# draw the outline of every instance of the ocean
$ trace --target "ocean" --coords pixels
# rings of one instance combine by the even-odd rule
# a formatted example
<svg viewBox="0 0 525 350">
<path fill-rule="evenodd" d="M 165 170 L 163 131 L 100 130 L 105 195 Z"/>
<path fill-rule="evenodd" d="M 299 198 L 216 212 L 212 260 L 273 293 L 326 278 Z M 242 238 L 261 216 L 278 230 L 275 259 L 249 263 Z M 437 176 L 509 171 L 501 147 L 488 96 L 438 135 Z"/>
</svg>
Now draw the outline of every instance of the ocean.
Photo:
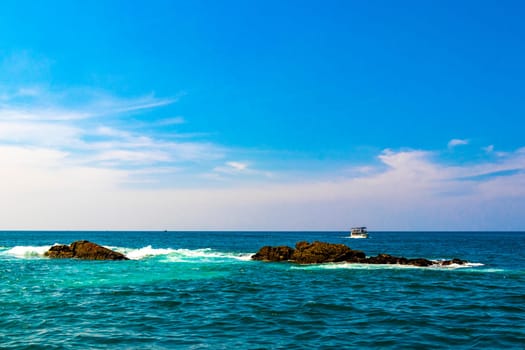
<svg viewBox="0 0 525 350">
<path fill-rule="evenodd" d="M 525 232 L 370 232 L 370 239 L 349 239 L 345 232 L 18 232 L 0 232 L 0 349 L 346 349 L 350 348 L 369 349 L 525 349 Z M 252 261 L 249 257 L 264 245 L 293 245 L 302 240 L 342 243 L 371 255 L 383 253 L 412 258 L 449 259 L 456 257 L 470 261 L 468 265 L 430 268 L 384 265 L 337 264 L 305 265 Z M 43 252 L 56 243 L 67 244 L 80 239 L 86 239 L 126 254 L 131 261 L 87 261 L 43 258 Z"/>
</svg>

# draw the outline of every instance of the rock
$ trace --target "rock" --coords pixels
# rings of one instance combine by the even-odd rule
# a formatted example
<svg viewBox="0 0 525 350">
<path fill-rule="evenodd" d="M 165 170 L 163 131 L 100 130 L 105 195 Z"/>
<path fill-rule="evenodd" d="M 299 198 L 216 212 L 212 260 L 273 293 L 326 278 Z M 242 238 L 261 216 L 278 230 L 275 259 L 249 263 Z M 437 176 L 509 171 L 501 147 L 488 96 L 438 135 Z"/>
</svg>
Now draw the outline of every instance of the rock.
<svg viewBox="0 0 525 350">
<path fill-rule="evenodd" d="M 86 260 L 129 260 L 126 256 L 94 243 L 85 240 L 72 242 L 69 246 L 65 245 L 57 245 L 50 248 L 44 255 L 50 258 L 74 258 Z"/>
<path fill-rule="evenodd" d="M 301 241 L 296 243 L 295 249 L 285 246 L 279 246 L 275 247 L 267 246 L 262 247 L 256 254 L 251 257 L 255 260 L 272 261 L 289 261 L 301 264 L 314 264 L 334 262 L 362 263 L 367 264 L 387 264 L 410 265 L 424 267 L 435 265 L 447 265 L 456 264 L 461 265 L 468 262 L 456 258 L 451 260 L 436 262 L 423 258 L 408 259 L 404 257 L 398 257 L 387 254 L 379 254 L 376 256 L 367 258 L 364 252 L 358 250 L 354 250 L 343 244 L 336 244 L 316 241 L 312 243 Z"/>
<path fill-rule="evenodd" d="M 467 261 L 456 258 L 455 258 L 451 260 L 447 260 L 438 262 L 440 265 L 447 266 L 454 264 L 462 265 L 467 263 Z"/>
<path fill-rule="evenodd" d="M 44 253 L 44 255 L 50 258 L 73 258 L 73 251 L 69 245 L 56 245 L 51 247 L 48 251 Z"/>
<path fill-rule="evenodd" d="M 316 241 L 311 244 L 307 242 L 299 242 L 296 244 L 296 248 L 290 260 L 300 264 L 312 264 L 332 262 L 354 261 L 365 258 L 365 254 L 361 251 L 352 250 L 347 246 L 343 244 L 335 244 Z"/>
<path fill-rule="evenodd" d="M 405 265 L 407 264 L 409 260 L 403 257 L 397 257 L 387 254 L 379 254 L 378 256 L 372 257 L 367 258 L 363 263 L 374 264 L 400 264 Z"/>
<path fill-rule="evenodd" d="M 410 259 L 407 261 L 407 265 L 411 265 L 415 266 L 426 267 L 430 266 L 434 264 L 433 262 L 427 259 L 421 258 L 418 258 L 414 259 Z"/>
<path fill-rule="evenodd" d="M 290 259 L 294 251 L 293 249 L 287 246 L 277 246 L 279 247 L 264 246 L 254 255 L 252 257 L 253 260 L 274 261 L 286 261 Z"/>
</svg>

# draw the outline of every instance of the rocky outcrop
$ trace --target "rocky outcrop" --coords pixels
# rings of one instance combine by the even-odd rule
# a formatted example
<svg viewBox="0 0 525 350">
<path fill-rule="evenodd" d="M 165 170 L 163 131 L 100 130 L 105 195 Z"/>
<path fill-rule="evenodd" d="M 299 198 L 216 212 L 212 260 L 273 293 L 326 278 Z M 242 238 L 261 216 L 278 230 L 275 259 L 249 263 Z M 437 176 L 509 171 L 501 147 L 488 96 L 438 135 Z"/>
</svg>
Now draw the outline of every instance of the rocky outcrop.
<svg viewBox="0 0 525 350">
<path fill-rule="evenodd" d="M 449 260 L 439 261 L 438 264 L 444 266 L 448 266 L 453 264 L 462 265 L 469 263 L 467 262 L 469 261 L 458 259 L 459 258 L 455 258 L 451 260 Z"/>
<path fill-rule="evenodd" d="M 365 253 L 358 250 L 354 250 L 343 244 L 336 244 L 316 241 L 312 243 L 302 241 L 297 243 L 294 249 L 287 246 L 280 246 L 276 247 L 266 246 L 260 249 L 251 259 L 257 260 L 281 262 L 279 261 L 288 261 L 301 264 L 312 264 L 342 262 L 352 263 L 375 264 L 388 264 L 409 265 L 425 267 L 436 265 L 448 266 L 454 264 L 462 265 L 468 262 L 460 259 L 447 260 L 436 262 L 423 258 L 408 259 L 404 257 L 398 257 L 387 254 L 380 254 L 376 256 L 366 257 Z"/>
<path fill-rule="evenodd" d="M 80 241 L 76 241 L 68 245 L 56 245 L 51 247 L 44 255 L 50 258 L 74 258 L 86 260 L 130 260 L 124 255 L 94 243 L 84 240 Z"/>
<path fill-rule="evenodd" d="M 287 261 L 291 259 L 293 252 L 294 254 L 294 249 L 287 246 L 279 246 L 275 247 L 267 246 L 263 246 L 254 256 L 253 254 L 252 259 L 256 260 L 269 261 Z"/>
<path fill-rule="evenodd" d="M 53 245 L 48 251 L 43 254 L 46 256 L 52 258 L 73 258 L 73 251 L 69 245 Z"/>
<path fill-rule="evenodd" d="M 304 242 L 305 241 L 297 243 L 290 260 L 302 264 L 314 264 L 328 262 L 340 262 L 363 259 L 365 258 L 364 252 L 350 249 L 349 247 L 343 244 L 334 244 L 316 241 L 312 243 Z"/>
</svg>

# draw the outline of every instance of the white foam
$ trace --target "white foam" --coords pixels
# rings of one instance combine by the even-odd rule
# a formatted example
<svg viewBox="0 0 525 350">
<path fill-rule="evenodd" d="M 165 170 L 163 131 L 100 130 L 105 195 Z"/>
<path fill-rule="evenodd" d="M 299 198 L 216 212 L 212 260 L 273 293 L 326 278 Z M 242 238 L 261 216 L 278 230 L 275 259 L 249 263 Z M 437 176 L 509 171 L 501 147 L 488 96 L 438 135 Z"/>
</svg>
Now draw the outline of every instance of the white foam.
<svg viewBox="0 0 525 350">
<path fill-rule="evenodd" d="M 421 268 L 413 265 L 387 264 L 373 264 L 351 263 L 326 263 L 324 264 L 306 265 L 292 266 L 291 269 L 355 269 L 366 270 L 389 269 L 408 269 Z"/>
<path fill-rule="evenodd" d="M 472 270 L 477 272 L 494 273 L 498 273 L 509 272 L 509 271 L 504 269 L 490 268 L 485 268 L 487 269 Z"/>
<path fill-rule="evenodd" d="M 119 250 L 124 250 L 124 254 L 130 259 L 134 260 L 138 260 L 150 257 L 162 255 L 167 255 L 171 253 L 175 252 L 175 250 L 171 249 L 154 248 L 150 245 L 142 248 L 136 249 L 126 249 L 112 248 L 118 251 Z"/>
<path fill-rule="evenodd" d="M 202 249 L 197 249 L 193 250 L 187 249 L 176 249 L 173 253 L 168 255 L 167 258 L 170 262 L 221 262 L 227 260 L 232 260 L 247 261 L 251 260 L 251 256 L 254 254 L 244 254 L 227 253 L 215 251 L 209 248 Z"/>
<path fill-rule="evenodd" d="M 441 263 L 447 260 L 433 260 L 431 261 L 437 265 L 434 265 L 430 266 L 431 268 L 444 269 L 451 269 L 466 268 L 470 268 L 475 267 L 484 266 L 484 264 L 480 263 L 467 262 L 463 264 L 458 264 L 454 263 L 447 265 L 442 265 Z"/>
<path fill-rule="evenodd" d="M 140 260 L 160 256 L 165 256 L 165 261 L 172 262 L 219 262 L 229 260 L 249 261 L 254 253 L 229 253 L 216 251 L 210 248 L 195 249 L 154 248 L 150 245 L 140 248 L 133 248 L 104 246 L 107 248 L 121 253 L 125 255 L 130 259 L 135 260 Z M 45 252 L 58 243 L 53 245 L 37 246 L 16 246 L 11 248 L 5 247 L 0 252 L 1 255 L 19 258 L 43 258 Z"/>
<path fill-rule="evenodd" d="M 346 263 L 332 263 L 320 264 L 292 266 L 291 269 L 359 269 L 363 270 L 390 269 L 439 269 L 447 270 L 451 269 L 466 268 L 484 266 L 484 264 L 480 263 L 450 264 L 452 265 L 433 265 L 426 267 L 412 265 L 392 264 L 373 264 L 351 263 Z"/>
<path fill-rule="evenodd" d="M 165 256 L 165 260 L 172 262 L 199 262 L 206 261 L 210 262 L 230 259 L 246 261 L 251 260 L 252 253 L 248 254 L 244 254 L 227 253 L 215 251 L 211 248 L 193 249 L 154 248 L 150 245 L 136 249 L 132 248 L 112 247 L 108 247 L 108 248 L 124 254 L 130 259 L 135 260 L 139 260 L 159 256 Z"/>
<path fill-rule="evenodd" d="M 28 258 L 43 257 L 45 252 L 51 248 L 50 244 L 45 246 L 16 246 L 1 253 L 7 255 L 13 256 L 19 258 Z"/>
</svg>

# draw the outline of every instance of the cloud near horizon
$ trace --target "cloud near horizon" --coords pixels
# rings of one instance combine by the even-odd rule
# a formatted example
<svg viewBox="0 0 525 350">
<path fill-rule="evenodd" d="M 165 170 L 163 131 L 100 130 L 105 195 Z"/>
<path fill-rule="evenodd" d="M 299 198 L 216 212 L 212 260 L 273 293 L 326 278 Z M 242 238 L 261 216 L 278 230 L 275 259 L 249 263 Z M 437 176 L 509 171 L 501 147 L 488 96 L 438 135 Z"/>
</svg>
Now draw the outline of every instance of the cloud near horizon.
<svg viewBox="0 0 525 350">
<path fill-rule="evenodd" d="M 120 117 L 159 108 L 175 103 L 177 98 L 157 98 L 153 95 L 124 99 L 97 91 L 85 90 L 88 96 L 75 104 L 63 100 L 68 92 L 55 93 L 33 87 L 4 93 L 0 103 L 0 162 L 2 169 L 0 220 L 4 229 L 128 229 L 308 230 L 343 230 L 354 225 L 367 225 L 372 229 L 519 229 L 525 222 L 510 220 L 507 226 L 501 227 L 502 220 L 519 217 L 525 209 L 525 147 L 466 165 L 452 165 L 440 159 L 440 150 L 384 150 L 367 164 L 343 170 L 340 165 L 329 165 L 321 171 L 287 171 L 271 167 L 272 158 L 263 159 L 271 168 L 257 170 L 258 158 L 247 150 L 240 151 L 184 134 L 172 139 L 161 132 L 144 131 L 143 122 L 121 122 Z M 155 126 L 176 126 L 185 123 L 184 117 L 155 119 L 150 123 Z M 468 144 L 467 140 L 453 139 L 448 148 Z M 483 152 L 489 156 L 494 152 Z"/>
<path fill-rule="evenodd" d="M 0 147 L 0 161 L 4 169 L 0 189 L 2 193 L 0 218 L 5 229 L 151 229 L 190 230 L 209 229 L 232 230 L 343 230 L 352 225 L 367 225 L 374 230 L 437 229 L 518 229 L 523 223 L 512 221 L 505 228 L 492 224 L 496 218 L 511 216 L 525 209 L 525 151 L 520 149 L 497 161 L 489 161 L 472 166 L 449 166 L 436 160 L 437 152 L 417 150 L 400 151 L 386 150 L 377 156 L 381 163 L 376 170 L 345 178 L 323 175 L 319 179 L 299 180 L 283 176 L 281 181 L 266 181 L 262 178 L 256 183 L 239 182 L 224 186 L 220 184 L 204 187 L 198 184 L 183 188 L 175 183 L 155 189 L 148 181 L 131 187 L 127 186 L 141 171 L 149 178 L 165 172 L 176 178 L 180 169 L 162 169 L 144 166 L 141 170 L 88 165 L 69 161 L 70 154 L 55 149 L 4 145 Z M 232 169 L 242 163 L 229 162 Z M 113 155 L 120 159 L 124 155 Z"/>
</svg>

